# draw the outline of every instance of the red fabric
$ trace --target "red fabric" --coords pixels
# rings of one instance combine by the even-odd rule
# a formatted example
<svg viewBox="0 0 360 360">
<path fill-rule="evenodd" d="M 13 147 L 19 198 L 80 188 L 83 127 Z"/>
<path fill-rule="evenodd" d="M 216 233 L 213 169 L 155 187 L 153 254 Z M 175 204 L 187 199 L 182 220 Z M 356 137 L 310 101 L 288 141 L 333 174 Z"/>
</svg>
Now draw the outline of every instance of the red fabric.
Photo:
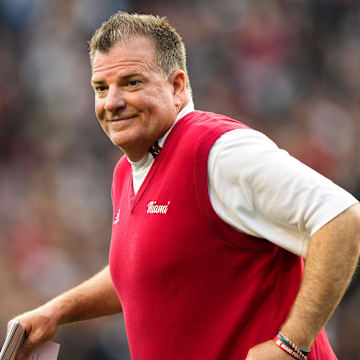
<svg viewBox="0 0 360 360">
<path fill-rule="evenodd" d="M 115 168 L 112 192 L 114 211 L 114 221 L 110 255 L 110 266 L 113 282 L 122 304 L 132 360 L 245 359 L 248 350 L 256 344 L 274 338 L 286 317 L 298 291 L 303 269 L 302 259 L 265 240 L 252 237 L 236 231 L 221 220 L 213 210 L 208 194 L 207 173 L 207 159 L 211 146 L 220 135 L 229 130 L 247 128 L 243 124 L 219 115 L 196 111 L 187 115 L 175 125 L 136 196 L 133 191 L 130 165 L 123 157 Z M 316 354 L 308 359 L 330 360 L 330 347 L 322 336 Z"/>
</svg>

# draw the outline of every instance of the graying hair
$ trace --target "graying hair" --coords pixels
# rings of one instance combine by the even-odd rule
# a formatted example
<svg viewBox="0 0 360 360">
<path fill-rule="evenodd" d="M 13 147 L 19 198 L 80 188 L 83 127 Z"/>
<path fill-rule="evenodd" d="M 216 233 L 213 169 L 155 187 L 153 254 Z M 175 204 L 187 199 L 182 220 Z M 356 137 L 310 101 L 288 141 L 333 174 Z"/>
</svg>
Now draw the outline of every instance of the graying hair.
<svg viewBox="0 0 360 360">
<path fill-rule="evenodd" d="M 143 36 L 153 40 L 156 51 L 156 61 L 160 71 L 166 76 L 171 75 L 176 69 L 180 69 L 184 71 L 186 76 L 186 85 L 191 95 L 191 89 L 186 64 L 186 53 L 184 44 L 181 37 L 174 28 L 170 24 L 166 18 L 152 15 L 138 14 L 135 13 L 131 14 L 125 12 L 119 11 L 114 14 L 96 30 L 89 43 L 89 57 L 92 66 L 94 57 L 97 51 L 104 54 L 108 53 L 115 44 L 121 41 L 125 41 L 132 37 L 136 37 Z"/>
</svg>

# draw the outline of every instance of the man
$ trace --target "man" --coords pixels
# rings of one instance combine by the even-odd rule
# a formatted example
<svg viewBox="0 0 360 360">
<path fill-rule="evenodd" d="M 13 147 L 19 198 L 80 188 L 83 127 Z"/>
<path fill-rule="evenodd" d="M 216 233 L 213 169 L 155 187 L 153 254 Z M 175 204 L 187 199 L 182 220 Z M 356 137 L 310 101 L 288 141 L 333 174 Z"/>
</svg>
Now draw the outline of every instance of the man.
<svg viewBox="0 0 360 360">
<path fill-rule="evenodd" d="M 112 191 L 114 213 L 109 265 L 89 280 L 34 310 L 16 317 L 24 326 L 28 336 L 17 359 L 24 359 L 35 345 L 52 337 L 58 325 L 124 311 L 124 315 L 132 359 L 219 359 L 276 360 L 296 358 L 301 359 L 335 359 L 323 328 L 345 292 L 358 261 L 360 249 L 360 206 L 355 198 L 279 149 L 268 138 L 238 122 L 216 114 L 194 111 L 185 61 L 185 50 L 180 37 L 164 18 L 118 12 L 97 30 L 89 44 L 96 113 L 102 127 L 113 143 L 126 154 L 115 167 Z M 304 272 L 302 256 L 307 259 Z"/>
</svg>

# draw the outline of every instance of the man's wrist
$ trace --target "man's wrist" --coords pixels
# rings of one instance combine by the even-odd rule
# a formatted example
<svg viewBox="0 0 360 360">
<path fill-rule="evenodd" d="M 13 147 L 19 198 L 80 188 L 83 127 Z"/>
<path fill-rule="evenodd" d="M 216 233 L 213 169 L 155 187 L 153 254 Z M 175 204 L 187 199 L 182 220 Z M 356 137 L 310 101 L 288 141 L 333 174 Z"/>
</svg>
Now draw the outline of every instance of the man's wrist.
<svg viewBox="0 0 360 360">
<path fill-rule="evenodd" d="M 314 341 L 315 341 L 316 335 L 311 334 L 306 331 L 306 329 L 302 329 L 299 327 L 296 329 L 294 329 L 288 325 L 285 324 L 280 330 L 282 334 L 283 334 L 300 348 L 305 349 L 310 349 Z"/>
<path fill-rule="evenodd" d="M 280 332 L 273 340 L 276 346 L 280 347 L 279 348 L 290 356 L 295 359 L 302 360 L 307 360 L 307 355 L 308 355 L 310 351 L 308 351 L 305 353 L 292 342 L 288 339 L 285 339 Z"/>
<path fill-rule="evenodd" d="M 41 307 L 45 314 L 48 314 L 48 317 L 52 319 L 57 325 L 60 325 L 68 322 L 67 315 L 66 307 L 57 297 L 49 302 L 41 306 Z"/>
</svg>

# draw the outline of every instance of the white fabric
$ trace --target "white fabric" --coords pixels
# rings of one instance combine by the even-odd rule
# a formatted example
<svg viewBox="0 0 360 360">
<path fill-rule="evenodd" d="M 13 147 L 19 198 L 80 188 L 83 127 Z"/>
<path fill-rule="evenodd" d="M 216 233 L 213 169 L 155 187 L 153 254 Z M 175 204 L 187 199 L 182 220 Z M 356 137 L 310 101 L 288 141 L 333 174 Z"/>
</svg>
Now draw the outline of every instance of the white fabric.
<svg viewBox="0 0 360 360">
<path fill-rule="evenodd" d="M 286 151 L 279 149 L 276 144 L 263 134 L 257 131 L 248 129 L 240 129 L 225 133 L 217 140 L 210 151 L 208 163 L 209 191 L 211 202 L 217 214 L 226 222 L 240 231 L 258 237 L 264 238 L 294 253 L 305 257 L 309 238 L 324 225 L 352 205 L 358 202 L 353 196 L 329 180 L 289 155 Z"/>
<path fill-rule="evenodd" d="M 263 134 L 257 131 L 248 129 L 231 130 L 222 135 L 214 144 L 210 151 L 208 163 L 209 195 L 214 209 L 221 219 L 238 230 L 257 237 L 264 238 L 298 255 L 305 257 L 309 238 L 324 225 L 352 205 L 358 202 L 353 196 L 329 180 L 292 157 L 285 151 L 278 148 L 275 143 Z M 154 161 L 153 156 L 148 152 L 139 162 L 131 162 L 133 175 L 134 193 L 138 191 Z M 177 121 L 195 109 L 192 100 L 184 107 L 167 133 L 158 142 L 161 147 Z"/>
<path fill-rule="evenodd" d="M 141 186 L 141 185 L 146 177 L 154 161 L 154 158 L 151 153 L 147 152 L 144 157 L 140 160 L 136 162 L 131 161 L 128 159 L 132 167 L 133 183 L 133 187 L 135 195 L 136 194 Z"/>
</svg>

